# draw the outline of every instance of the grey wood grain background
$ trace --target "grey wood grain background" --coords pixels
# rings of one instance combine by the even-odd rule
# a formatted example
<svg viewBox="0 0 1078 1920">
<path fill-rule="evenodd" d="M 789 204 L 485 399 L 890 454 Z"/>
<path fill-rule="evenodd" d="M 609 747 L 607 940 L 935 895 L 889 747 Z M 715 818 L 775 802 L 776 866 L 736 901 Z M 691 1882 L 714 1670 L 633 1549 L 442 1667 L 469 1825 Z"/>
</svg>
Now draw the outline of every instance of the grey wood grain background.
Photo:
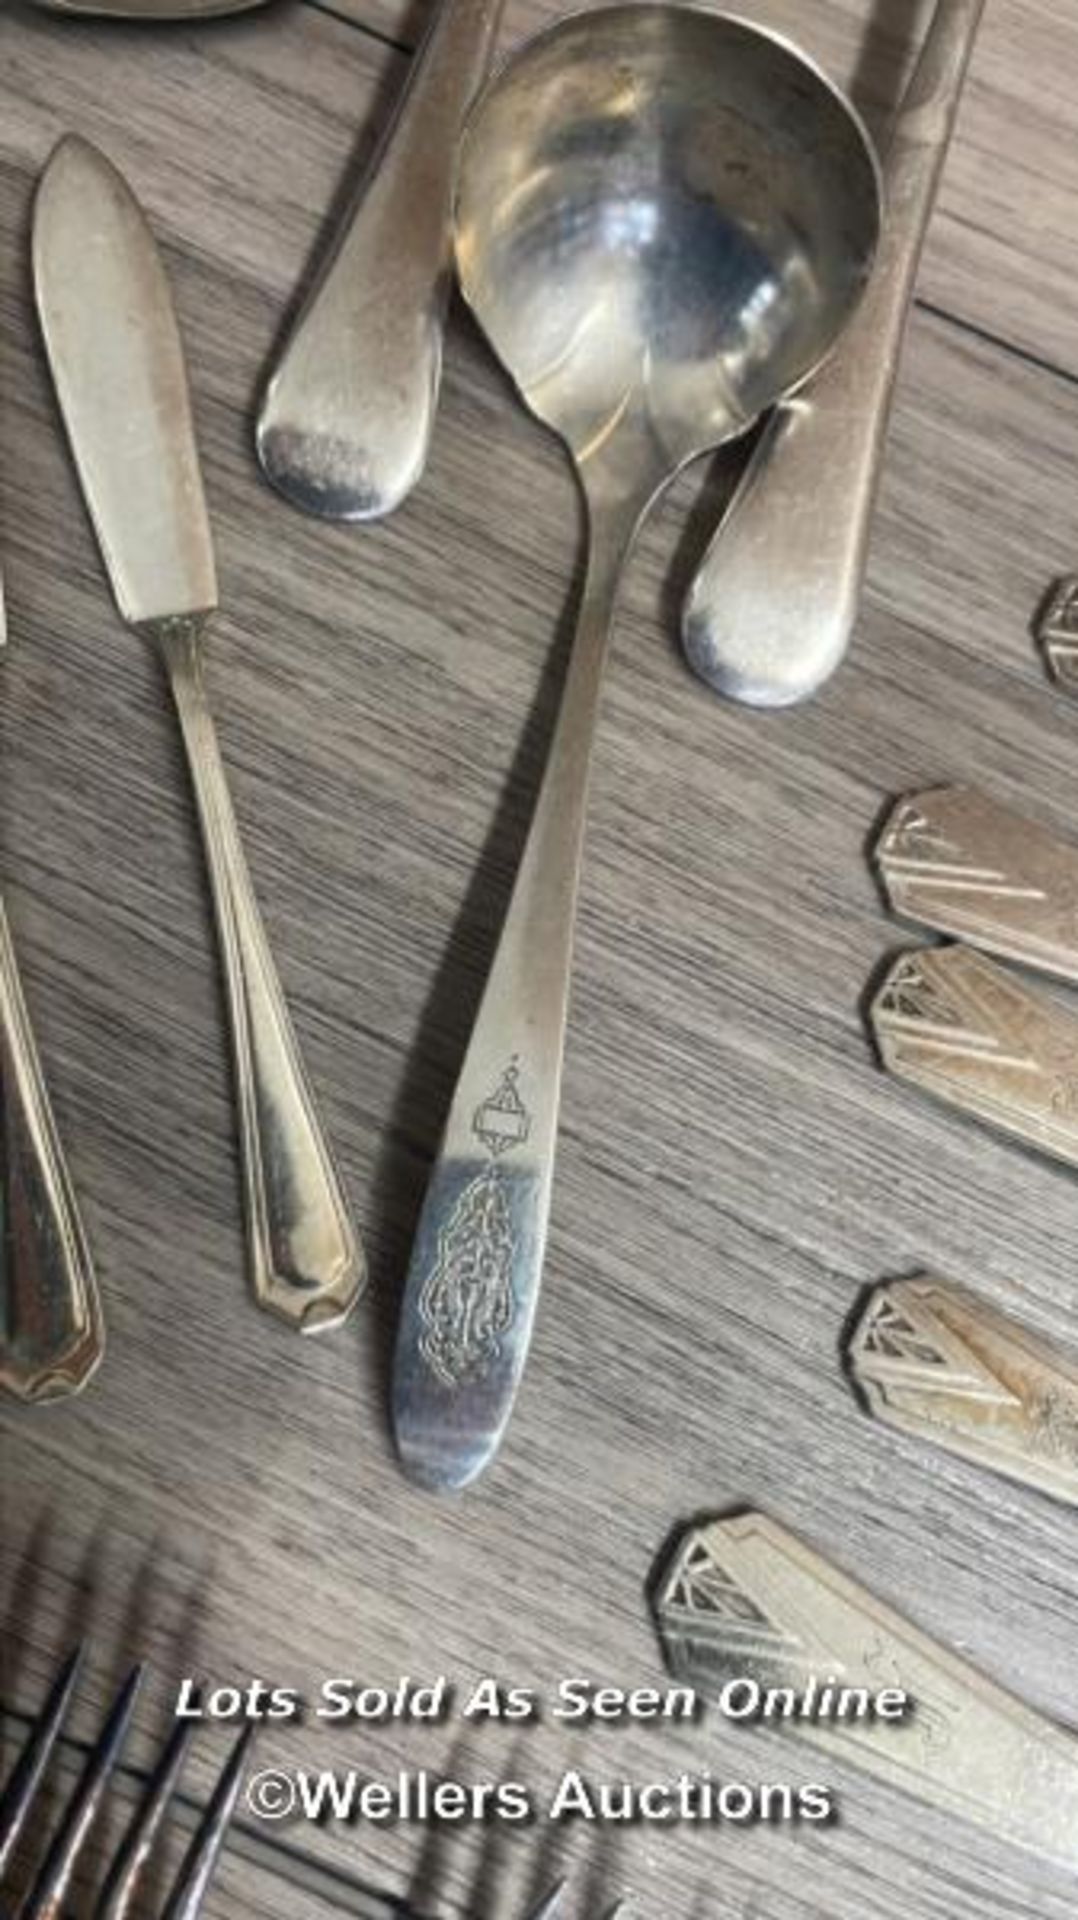
<svg viewBox="0 0 1078 1920">
<path fill-rule="evenodd" d="M 856 653 L 824 698 L 799 714 L 767 718 L 719 706 L 685 671 L 672 638 L 679 596 L 708 527 L 701 475 L 677 486 L 634 558 L 612 665 L 594 793 L 550 1254 L 532 1361 L 504 1453 L 465 1499 L 439 1504 L 402 1481 L 384 1411 L 394 1315 L 418 1204 L 521 843 L 564 659 L 580 545 L 577 507 L 558 447 L 520 412 L 471 328 L 455 314 L 434 460 L 423 486 L 391 524 L 361 532 L 302 521 L 263 488 L 251 457 L 250 413 L 275 332 L 314 256 L 332 199 L 384 124 L 425 10 L 391 0 L 285 3 L 243 21 L 159 31 L 91 27 L 12 8 L 0 17 L 0 519 L 12 638 L 0 698 L 3 867 L 35 1019 L 101 1271 L 111 1344 L 106 1367 L 82 1402 L 30 1415 L 4 1410 L 0 1499 L 0 1701 L 17 1725 L 75 1632 L 93 1636 L 81 1736 L 129 1659 L 144 1653 L 156 1672 L 133 1759 L 146 1760 L 184 1672 L 312 1686 L 332 1672 L 367 1681 L 485 1674 L 549 1689 L 569 1672 L 632 1685 L 660 1672 L 643 1596 L 656 1553 L 679 1518 L 748 1503 L 765 1508 L 1037 1706 L 1078 1727 L 1078 1538 L 1066 1512 L 865 1423 L 837 1364 L 843 1324 L 864 1283 L 931 1264 L 1075 1351 L 1075 1181 L 883 1082 L 864 1037 L 860 999 L 882 956 L 909 938 L 885 918 L 863 858 L 869 832 L 892 795 L 935 780 L 973 780 L 1067 832 L 1078 763 L 1078 715 L 1045 685 L 1028 631 L 1037 600 L 1078 549 L 1078 158 L 1072 130 L 1078 19 L 1069 0 L 990 0 L 908 344 Z M 56 137 L 72 128 L 100 143 L 129 175 L 165 245 L 188 349 L 224 596 L 209 655 L 212 693 L 266 922 L 372 1258 L 372 1290 L 349 1330 L 303 1344 L 257 1314 L 246 1295 L 225 1043 L 203 874 L 179 750 L 154 661 L 114 616 L 56 420 L 28 300 L 27 223 L 34 180 Z M 1074 1886 L 998 1844 L 833 1767 L 844 1816 L 834 1831 L 637 1830 L 425 1837 L 413 1827 L 238 1830 L 209 1916 L 377 1912 L 364 1889 L 415 1896 L 426 1911 L 496 1920 L 561 1861 L 581 1866 L 577 1903 L 631 1885 L 640 1914 L 771 1920 L 1064 1920 Z M 771 1736 L 671 1727 L 568 1734 L 550 1721 L 531 1731 L 267 1729 L 261 1763 L 521 1772 L 539 1787 L 576 1763 L 598 1777 L 652 1777 L 709 1763 L 723 1777 L 813 1778 L 820 1763 Z M 925 10 L 890 0 L 754 0 L 753 13 L 795 34 L 883 118 Z M 228 1736 L 213 1728 L 198 1743 L 190 1791 L 204 1791 Z M 512 0 L 506 34 L 533 26 L 550 0 Z"/>
</svg>

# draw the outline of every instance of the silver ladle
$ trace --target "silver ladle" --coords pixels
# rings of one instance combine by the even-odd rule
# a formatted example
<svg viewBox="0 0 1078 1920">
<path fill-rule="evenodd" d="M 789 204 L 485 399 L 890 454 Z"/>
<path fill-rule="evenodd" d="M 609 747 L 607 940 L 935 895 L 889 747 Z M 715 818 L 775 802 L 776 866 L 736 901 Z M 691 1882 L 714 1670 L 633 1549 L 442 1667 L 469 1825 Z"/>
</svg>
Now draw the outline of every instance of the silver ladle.
<svg viewBox="0 0 1078 1920">
<path fill-rule="evenodd" d="M 854 308 L 872 263 L 880 221 L 879 171 L 864 128 L 841 94 L 792 46 L 737 19 L 693 8 L 638 3 L 572 15 L 524 46 L 483 91 L 469 118 L 461 156 L 454 240 L 463 293 L 529 407 L 567 443 L 587 505 L 591 549 L 577 633 L 543 782 L 516 883 L 425 1200 L 409 1271 L 396 1359 L 393 1414 L 404 1468 L 425 1484 L 455 1488 L 475 1478 L 499 1445 L 523 1367 L 538 1295 L 548 1219 L 587 786 L 605 656 L 623 567 L 643 517 L 680 467 L 736 435 L 819 366 Z"/>
</svg>

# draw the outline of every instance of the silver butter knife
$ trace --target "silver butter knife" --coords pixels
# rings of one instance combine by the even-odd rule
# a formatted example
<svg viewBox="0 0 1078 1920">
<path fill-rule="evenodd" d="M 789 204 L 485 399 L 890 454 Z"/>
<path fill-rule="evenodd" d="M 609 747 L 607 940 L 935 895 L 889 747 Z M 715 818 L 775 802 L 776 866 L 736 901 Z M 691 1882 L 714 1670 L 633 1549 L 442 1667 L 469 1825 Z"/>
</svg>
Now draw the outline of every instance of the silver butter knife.
<svg viewBox="0 0 1078 1920">
<path fill-rule="evenodd" d="M 1078 1505 L 1078 1369 L 1011 1319 L 953 1285 L 925 1274 L 875 1287 L 862 1308 L 846 1349 L 850 1373 L 870 1412 L 883 1423 L 1073 1505 Z"/>
<path fill-rule="evenodd" d="M 938 0 L 883 160 L 887 209 L 876 266 L 861 306 L 831 360 L 804 391 L 775 410 L 764 428 L 685 603 L 682 632 L 686 653 L 695 671 L 719 692 L 743 703 L 775 708 L 806 700 L 821 687 L 843 658 L 856 620 L 889 415 L 911 295 L 985 0 Z"/>
<path fill-rule="evenodd" d="M 670 1671 L 722 1705 L 724 1687 L 732 1682 L 740 1710 L 750 1698 L 746 1688 L 790 1690 L 794 1698 L 789 1714 L 776 1702 L 774 1724 L 942 1812 L 954 1814 L 1071 1870 L 1078 1869 L 1078 1741 L 893 1611 L 792 1534 L 759 1513 L 748 1513 L 690 1530 L 679 1544 L 656 1593 L 656 1618 Z M 901 1719 L 838 1714 L 834 1700 L 840 1688 L 858 1689 L 871 1696 L 893 1689 L 908 1695 L 912 1707 Z"/>
<path fill-rule="evenodd" d="M 897 914 L 934 930 L 966 940 L 977 947 L 1066 980 L 1078 982 L 1078 849 L 975 789 L 954 787 L 927 790 L 904 798 L 896 805 L 876 843 L 874 860 L 889 903 Z"/>
<path fill-rule="evenodd" d="M 248 875 L 202 678 L 202 636 L 218 598 L 215 565 L 197 455 L 182 348 L 165 272 L 148 224 L 124 179 L 102 154 L 82 139 L 69 137 L 57 147 L 41 178 L 33 219 L 33 272 L 38 309 L 57 394 L 84 492 L 120 613 L 160 648 L 177 709 L 194 785 L 214 900 L 231 1026 L 250 1264 L 257 1301 L 303 1333 L 339 1324 L 357 1300 L 365 1276 L 362 1256 L 318 1117 Z"/>
</svg>

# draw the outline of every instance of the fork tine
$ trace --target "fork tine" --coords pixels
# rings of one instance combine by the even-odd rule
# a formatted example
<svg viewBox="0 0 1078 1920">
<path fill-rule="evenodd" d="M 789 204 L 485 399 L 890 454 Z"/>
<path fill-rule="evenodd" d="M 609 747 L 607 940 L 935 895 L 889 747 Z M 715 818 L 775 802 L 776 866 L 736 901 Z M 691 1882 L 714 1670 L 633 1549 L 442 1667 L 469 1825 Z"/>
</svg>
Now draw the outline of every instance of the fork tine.
<svg viewBox="0 0 1078 1920">
<path fill-rule="evenodd" d="M 543 1897 L 539 1904 L 528 1916 L 528 1920 L 555 1920 L 555 1916 L 560 1913 L 562 1896 L 568 1882 L 563 1878 Z"/>
<path fill-rule="evenodd" d="M 0 1877 L 6 1869 L 17 1845 L 63 1723 L 77 1682 L 84 1649 L 80 1644 L 70 1654 L 54 1679 L 45 1703 L 30 1732 L 0 1799 Z"/>
<path fill-rule="evenodd" d="M 35 1884 L 18 1912 L 18 1920 L 58 1920 L 78 1861 L 126 1737 L 143 1675 L 142 1665 L 134 1667 L 111 1709 L 98 1740 L 88 1758 Z"/>
<path fill-rule="evenodd" d="M 192 1723 L 179 1720 L 175 1725 L 105 1880 L 95 1911 L 95 1920 L 127 1920 L 140 1878 L 147 1863 L 184 1765 L 194 1729 Z"/>
<path fill-rule="evenodd" d="M 252 1725 L 247 1727 L 236 1743 L 183 1863 L 166 1905 L 162 1920 L 195 1920 L 200 1911 L 225 1839 L 242 1783 L 248 1754 L 255 1730 Z"/>
</svg>

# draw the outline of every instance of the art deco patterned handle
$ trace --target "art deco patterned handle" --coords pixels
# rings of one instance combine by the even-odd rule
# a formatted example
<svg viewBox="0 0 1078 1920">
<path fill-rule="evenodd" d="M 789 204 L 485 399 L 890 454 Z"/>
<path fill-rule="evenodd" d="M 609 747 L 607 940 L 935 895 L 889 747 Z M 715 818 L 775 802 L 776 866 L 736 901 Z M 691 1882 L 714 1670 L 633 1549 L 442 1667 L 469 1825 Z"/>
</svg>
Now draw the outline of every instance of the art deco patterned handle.
<svg viewBox="0 0 1078 1920">
<path fill-rule="evenodd" d="M 51 1108 L 22 990 L 3 903 L 0 898 L 0 1117 L 3 1129 L 3 1159 L 0 1176 L 0 1387 L 27 1402 L 41 1402 L 81 1390 L 103 1356 L 104 1336 L 97 1288 L 88 1248 Z"/>
<path fill-rule="evenodd" d="M 848 1356 L 851 1373 L 873 1415 L 888 1425 L 1027 1484 L 1072 1505 L 1078 1505 L 1078 1369 L 1011 1320 L 963 1291 L 928 1274 L 876 1287 L 866 1301 L 850 1339 Z"/>
<path fill-rule="evenodd" d="M 965 940 L 982 949 L 1070 981 L 1078 982 L 1078 848 L 1061 841 L 1042 827 L 974 789 L 957 787 L 926 790 L 898 802 L 877 842 L 874 859 L 893 911 L 922 925 Z"/>
<path fill-rule="evenodd" d="M 657 1619 L 668 1664 L 674 1673 L 714 1698 L 728 1681 L 754 1680 L 761 1688 L 789 1689 L 805 1710 L 776 1715 L 780 1727 L 943 1812 L 950 1812 L 1071 1869 L 1078 1867 L 1078 1742 L 983 1675 L 973 1665 L 930 1638 L 786 1530 L 756 1512 L 688 1530 L 662 1576 L 656 1596 Z M 821 1698 L 829 1684 L 872 1694 L 886 1688 L 902 1690 L 913 1708 L 900 1721 L 824 1712 Z"/>
<path fill-rule="evenodd" d="M 246 1216 L 254 1290 L 259 1303 L 302 1332 L 316 1332 L 340 1324 L 357 1300 L 364 1280 L 364 1262 L 321 1127 L 248 875 L 213 726 L 202 685 L 196 622 L 173 623 L 162 637 L 194 783 L 212 887 L 226 986 L 234 1057 Z"/>
<path fill-rule="evenodd" d="M 1008 971 L 970 949 L 958 946 L 906 952 L 893 964 L 871 1008 L 870 1022 L 887 1071 L 1019 1140 L 1073 1166 L 1078 1166 L 1078 1015 L 1035 992 Z"/>
</svg>

